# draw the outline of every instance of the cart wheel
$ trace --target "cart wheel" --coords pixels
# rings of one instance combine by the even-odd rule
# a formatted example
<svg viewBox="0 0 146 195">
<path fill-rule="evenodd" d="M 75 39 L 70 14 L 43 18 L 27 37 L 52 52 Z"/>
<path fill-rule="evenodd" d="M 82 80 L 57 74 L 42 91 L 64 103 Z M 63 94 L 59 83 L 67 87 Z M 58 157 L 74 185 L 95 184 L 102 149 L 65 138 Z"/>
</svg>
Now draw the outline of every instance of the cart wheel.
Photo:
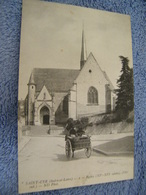
<svg viewBox="0 0 146 195">
<path fill-rule="evenodd" d="M 91 147 L 85 149 L 85 154 L 87 157 L 88 159 L 91 155 Z"/>
<path fill-rule="evenodd" d="M 72 155 L 72 147 L 71 142 L 68 138 L 66 141 L 65 151 L 66 153 L 66 157 L 69 159 L 71 159 Z"/>
</svg>

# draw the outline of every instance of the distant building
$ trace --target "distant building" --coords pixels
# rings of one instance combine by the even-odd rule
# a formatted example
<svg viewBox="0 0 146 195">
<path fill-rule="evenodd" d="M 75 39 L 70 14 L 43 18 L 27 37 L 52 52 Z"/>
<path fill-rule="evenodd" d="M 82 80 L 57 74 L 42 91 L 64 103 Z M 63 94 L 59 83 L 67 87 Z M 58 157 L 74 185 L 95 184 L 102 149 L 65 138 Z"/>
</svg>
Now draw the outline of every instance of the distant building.
<svg viewBox="0 0 146 195">
<path fill-rule="evenodd" d="M 23 117 L 25 117 L 25 101 L 21 99 L 21 100 L 18 101 L 18 118 Z"/>
<path fill-rule="evenodd" d="M 25 110 L 26 118 L 26 124 L 31 125 L 45 125 L 66 122 L 67 118 L 71 118 L 76 119 L 84 116 L 88 116 L 98 114 L 111 112 L 114 108 L 114 88 L 106 73 L 102 71 L 99 65 L 91 52 L 87 59 L 86 57 L 84 37 L 84 31 L 82 35 L 80 68 L 79 70 L 69 69 L 54 69 L 50 68 L 46 69 L 42 68 L 34 68 L 30 76 L 28 84 L 28 94 L 25 101 L 26 105 L 26 112 Z"/>
</svg>

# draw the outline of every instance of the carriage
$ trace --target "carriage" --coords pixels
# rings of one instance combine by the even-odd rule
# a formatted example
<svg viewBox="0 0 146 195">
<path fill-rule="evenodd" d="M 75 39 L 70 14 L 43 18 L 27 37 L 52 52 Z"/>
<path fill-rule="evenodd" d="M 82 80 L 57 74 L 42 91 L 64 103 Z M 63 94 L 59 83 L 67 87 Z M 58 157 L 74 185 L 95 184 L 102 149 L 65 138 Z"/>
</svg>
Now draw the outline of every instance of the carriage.
<svg viewBox="0 0 146 195">
<path fill-rule="evenodd" d="M 70 159 L 74 157 L 74 152 L 77 150 L 85 149 L 85 154 L 87 157 L 88 159 L 91 155 L 91 143 L 90 136 L 86 135 L 85 134 L 85 130 L 84 132 L 85 126 L 80 122 L 82 121 L 74 121 L 70 119 L 70 120 L 67 121 L 67 124 L 65 128 L 67 131 L 67 133 L 65 137 L 66 144 L 65 145 L 65 150 L 66 156 L 69 160 Z"/>
</svg>

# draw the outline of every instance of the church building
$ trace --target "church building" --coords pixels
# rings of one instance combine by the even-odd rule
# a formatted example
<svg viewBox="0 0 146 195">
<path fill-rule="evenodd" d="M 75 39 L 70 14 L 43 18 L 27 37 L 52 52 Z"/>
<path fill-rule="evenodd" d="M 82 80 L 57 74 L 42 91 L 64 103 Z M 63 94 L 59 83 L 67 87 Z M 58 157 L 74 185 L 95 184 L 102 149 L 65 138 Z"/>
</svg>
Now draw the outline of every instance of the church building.
<svg viewBox="0 0 146 195">
<path fill-rule="evenodd" d="M 111 82 L 106 73 L 100 67 L 93 54 L 91 52 L 87 58 L 84 37 L 84 30 L 82 33 L 81 49 L 80 70 L 70 69 L 64 69 L 42 68 L 34 68 L 30 76 L 28 84 L 28 93 L 25 102 L 26 102 L 25 119 L 27 125 L 47 125 L 51 124 L 64 123 L 69 118 L 77 119 L 83 117 L 88 116 L 92 116 L 100 114 L 109 113 L 114 110 L 114 88 Z"/>
</svg>

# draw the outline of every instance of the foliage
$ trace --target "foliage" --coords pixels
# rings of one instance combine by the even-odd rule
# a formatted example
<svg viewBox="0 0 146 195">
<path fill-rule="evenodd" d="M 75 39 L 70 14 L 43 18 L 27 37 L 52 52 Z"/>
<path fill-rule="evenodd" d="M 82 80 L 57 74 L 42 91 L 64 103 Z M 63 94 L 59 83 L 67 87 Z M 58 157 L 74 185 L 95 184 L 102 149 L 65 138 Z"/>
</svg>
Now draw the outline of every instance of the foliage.
<svg viewBox="0 0 146 195">
<path fill-rule="evenodd" d="M 134 106 L 134 102 L 133 81 L 133 69 L 129 67 L 129 61 L 127 57 L 119 56 L 122 64 L 121 74 L 117 82 L 118 89 L 116 89 L 116 96 L 117 94 L 116 102 L 116 106 L 115 110 L 117 115 L 117 118 L 120 120 L 126 119 L 127 118 L 129 113 L 133 110 Z"/>
</svg>

